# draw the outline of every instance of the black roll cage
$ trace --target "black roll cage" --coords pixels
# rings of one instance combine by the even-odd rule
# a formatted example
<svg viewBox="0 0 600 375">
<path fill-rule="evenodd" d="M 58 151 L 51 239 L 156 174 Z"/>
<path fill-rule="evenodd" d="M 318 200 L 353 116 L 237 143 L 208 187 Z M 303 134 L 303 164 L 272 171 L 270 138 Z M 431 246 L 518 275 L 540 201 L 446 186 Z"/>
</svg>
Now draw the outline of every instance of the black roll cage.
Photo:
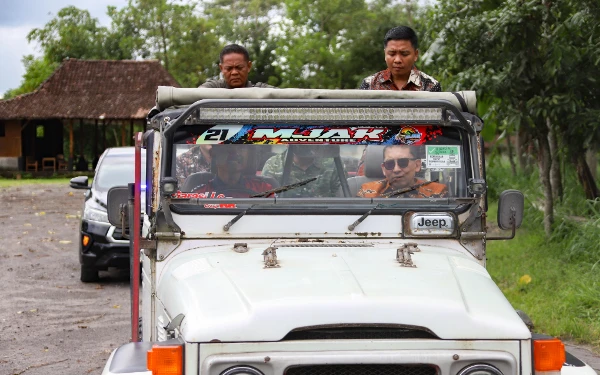
<svg viewBox="0 0 600 375">
<path fill-rule="evenodd" d="M 355 108 L 359 107 L 382 108 L 442 108 L 442 115 L 440 120 L 409 121 L 391 120 L 326 120 L 263 120 L 257 121 L 211 120 L 205 124 L 233 124 L 244 125 L 256 123 L 261 125 L 295 123 L 301 122 L 307 125 L 316 125 L 325 122 L 329 125 L 350 125 L 354 124 L 367 125 L 433 125 L 457 127 L 468 134 L 469 146 L 464 148 L 469 150 L 473 158 L 478 158 L 476 151 L 477 147 L 475 137 L 478 129 L 474 123 L 466 118 L 451 102 L 441 99 L 420 100 L 412 99 L 393 100 L 385 99 L 350 99 L 346 100 L 334 99 L 204 99 L 191 104 L 182 114 L 180 109 L 176 110 L 178 117 L 171 122 L 167 116 L 162 117 L 165 123 L 162 133 L 164 143 L 162 159 L 161 177 L 172 177 L 173 136 L 178 129 L 186 125 L 185 121 L 196 111 L 200 111 L 204 108 L 288 108 L 299 107 L 322 108 Z M 482 178 L 478 169 L 471 166 L 480 164 L 477 159 L 473 164 L 470 158 L 465 158 L 467 164 L 467 170 L 471 170 L 473 178 Z M 204 124 L 199 120 L 198 125 Z"/>
</svg>

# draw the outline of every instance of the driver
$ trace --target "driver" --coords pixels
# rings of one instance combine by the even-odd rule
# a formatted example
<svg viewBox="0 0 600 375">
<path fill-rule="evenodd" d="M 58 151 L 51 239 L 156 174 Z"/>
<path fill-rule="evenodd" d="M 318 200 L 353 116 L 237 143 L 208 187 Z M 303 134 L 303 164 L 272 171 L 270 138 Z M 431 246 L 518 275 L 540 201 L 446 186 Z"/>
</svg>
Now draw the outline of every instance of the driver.
<svg viewBox="0 0 600 375">
<path fill-rule="evenodd" d="M 191 192 L 206 194 L 206 198 L 226 198 L 224 197 L 246 198 L 253 194 L 262 192 L 273 189 L 272 185 L 254 175 L 246 175 L 243 173 L 246 169 L 250 154 L 250 150 L 248 146 L 240 145 L 216 145 L 211 148 L 210 153 L 213 164 L 216 168 L 216 176 L 206 184 L 194 188 Z"/>
<path fill-rule="evenodd" d="M 368 182 L 363 184 L 357 194 L 358 197 L 364 197 L 369 198 L 385 196 L 385 194 L 391 193 L 407 189 L 415 188 L 402 194 L 394 195 L 394 197 L 413 198 L 441 198 L 448 197 L 448 189 L 446 185 L 435 182 L 429 182 L 415 177 L 416 173 L 420 171 L 422 162 L 418 155 L 419 151 L 419 146 L 395 145 L 383 147 L 383 162 L 381 166 L 385 179 L 377 181 Z"/>
</svg>

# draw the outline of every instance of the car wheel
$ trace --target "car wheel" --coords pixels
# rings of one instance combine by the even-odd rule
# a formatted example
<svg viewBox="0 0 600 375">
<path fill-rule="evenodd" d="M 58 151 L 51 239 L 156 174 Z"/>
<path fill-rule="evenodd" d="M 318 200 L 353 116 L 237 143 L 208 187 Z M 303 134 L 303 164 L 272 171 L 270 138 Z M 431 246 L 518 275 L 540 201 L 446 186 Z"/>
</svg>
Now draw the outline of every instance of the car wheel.
<svg viewBox="0 0 600 375">
<path fill-rule="evenodd" d="M 81 268 L 80 280 L 83 282 L 94 282 L 99 280 L 99 277 L 98 270 L 92 268 L 88 268 L 82 267 Z"/>
</svg>

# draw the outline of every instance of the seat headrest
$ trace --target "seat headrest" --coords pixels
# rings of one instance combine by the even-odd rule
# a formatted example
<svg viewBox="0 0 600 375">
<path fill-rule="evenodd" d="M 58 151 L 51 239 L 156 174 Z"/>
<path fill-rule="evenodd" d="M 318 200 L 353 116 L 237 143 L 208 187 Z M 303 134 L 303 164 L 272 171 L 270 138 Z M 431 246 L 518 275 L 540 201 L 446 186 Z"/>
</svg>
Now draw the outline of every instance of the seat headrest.
<svg viewBox="0 0 600 375">
<path fill-rule="evenodd" d="M 364 176 L 371 178 L 384 178 L 381 166 L 383 162 L 383 151 L 384 147 L 380 146 L 367 146 L 364 157 Z"/>
</svg>

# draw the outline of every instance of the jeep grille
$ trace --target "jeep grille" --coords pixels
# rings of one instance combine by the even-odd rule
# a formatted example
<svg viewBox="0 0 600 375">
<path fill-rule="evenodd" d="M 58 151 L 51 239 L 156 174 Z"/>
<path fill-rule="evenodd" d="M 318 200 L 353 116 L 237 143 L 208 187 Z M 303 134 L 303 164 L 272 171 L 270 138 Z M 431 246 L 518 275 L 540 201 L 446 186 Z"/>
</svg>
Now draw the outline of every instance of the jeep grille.
<svg viewBox="0 0 600 375">
<path fill-rule="evenodd" d="M 428 365 L 422 365 L 412 366 L 396 364 L 386 364 L 352 365 L 343 364 L 345 365 L 320 365 L 302 366 L 290 367 L 286 369 L 284 375 L 436 375 L 437 371 L 436 367 Z"/>
</svg>

